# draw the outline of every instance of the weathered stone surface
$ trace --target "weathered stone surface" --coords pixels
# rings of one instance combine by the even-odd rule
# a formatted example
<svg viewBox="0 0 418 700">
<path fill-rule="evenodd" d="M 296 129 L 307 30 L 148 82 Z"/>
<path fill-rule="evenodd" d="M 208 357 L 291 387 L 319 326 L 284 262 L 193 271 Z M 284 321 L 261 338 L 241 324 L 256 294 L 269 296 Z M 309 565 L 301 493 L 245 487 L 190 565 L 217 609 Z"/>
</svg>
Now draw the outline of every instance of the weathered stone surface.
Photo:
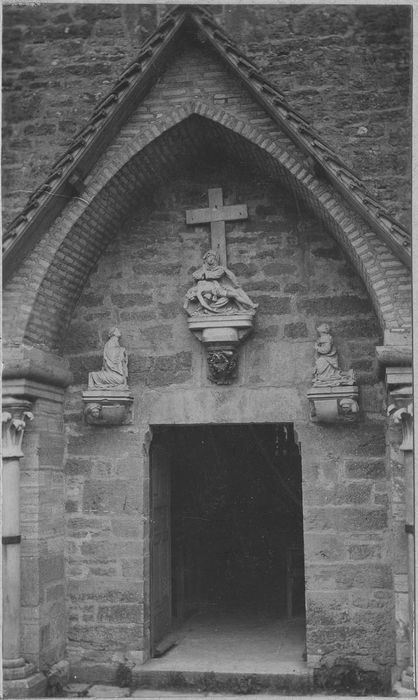
<svg viewBox="0 0 418 700">
<path fill-rule="evenodd" d="M 309 562 L 325 562 L 340 561 L 345 558 L 345 544 L 344 539 L 341 535 L 331 534 L 321 534 L 309 532 L 306 532 L 304 536 L 304 545 L 309 555 Z"/>
<path fill-rule="evenodd" d="M 134 293 L 118 294 L 111 294 L 111 300 L 114 305 L 120 308 L 123 308 L 133 306 L 140 306 L 149 305 L 152 301 L 152 296 L 150 295 Z"/>
<path fill-rule="evenodd" d="M 285 337 L 296 339 L 302 337 L 308 337 L 308 330 L 305 322 L 297 322 L 296 323 L 286 324 L 284 328 L 284 333 Z"/>
<path fill-rule="evenodd" d="M 126 623 L 133 624 L 143 622 L 143 610 L 142 606 L 136 605 L 102 605 L 98 607 L 97 618 L 98 622 L 105 622 L 117 624 Z"/>
<path fill-rule="evenodd" d="M 123 688 L 115 686 L 109 685 L 103 685 L 95 684 L 88 689 L 87 697 L 104 698 L 112 698 L 129 697 L 131 693 L 130 688 Z"/>
<path fill-rule="evenodd" d="M 86 482 L 83 492 L 83 512 L 88 513 L 92 512 L 97 513 L 123 512 L 126 513 L 137 512 L 140 506 L 139 491 L 132 488 L 132 483 L 127 481 L 118 480 L 102 481 L 90 480 Z"/>
<path fill-rule="evenodd" d="M 366 461 L 348 460 L 345 463 L 346 474 L 349 478 L 358 479 L 381 479 L 385 477 L 386 473 L 386 466 L 384 460 L 380 459 L 370 459 Z"/>
<path fill-rule="evenodd" d="M 297 302 L 297 308 L 299 312 L 303 312 L 309 315 L 314 315 L 321 318 L 330 316 L 351 315 L 363 314 L 371 312 L 370 302 L 364 298 L 348 294 L 334 297 L 322 297 L 314 299 L 299 299 Z"/>
<path fill-rule="evenodd" d="M 307 530 L 328 530 L 362 532 L 375 531 L 379 531 L 383 528 L 387 527 L 387 512 L 385 508 L 359 508 L 347 507 L 339 509 L 332 507 L 324 507 L 322 508 L 310 506 L 306 514 L 306 526 Z"/>
<path fill-rule="evenodd" d="M 356 653 L 366 660 L 372 648 L 377 658 L 389 637 L 382 617 L 370 616 L 386 640 L 364 637 L 357 592 L 364 590 L 364 607 L 386 612 L 391 600 L 374 598 L 376 588 L 390 596 L 387 569 L 373 566 L 382 551 L 389 559 L 386 492 L 375 492 L 375 506 L 367 507 L 373 487 L 385 482 L 383 424 L 373 425 L 362 419 L 358 426 L 336 430 L 310 426 L 305 392 L 312 368 L 312 347 L 307 341 L 319 316 L 330 322 L 342 356 L 365 374 L 366 380 L 376 382 L 370 358 L 380 329 L 364 290 L 350 266 L 343 263 L 334 241 L 308 211 L 299 211 L 278 186 L 256 180 L 243 165 L 230 163 L 214 169 L 199 162 L 198 174 L 186 172 L 177 149 L 183 179 L 174 178 L 166 185 L 156 186 L 145 207 L 139 198 L 126 222 L 120 216 L 107 249 L 93 269 L 89 286 L 78 303 L 64 349 L 74 372 L 74 381 L 67 398 L 68 424 L 66 483 L 71 654 L 110 664 L 115 649 L 121 653 L 144 644 L 142 623 L 130 628 L 127 609 L 142 615 L 147 546 L 142 518 L 149 488 L 143 435 L 150 425 L 234 422 L 295 422 L 305 426 L 298 433 L 302 446 L 306 519 L 307 601 L 308 629 L 318 626 L 317 638 L 307 637 L 323 654 L 329 648 Z M 244 288 L 259 305 L 259 326 L 242 351 L 238 383 L 225 391 L 208 387 L 200 348 L 188 334 L 180 307 L 191 269 L 196 269 L 207 242 L 207 231 L 184 232 L 184 210 L 198 201 L 214 177 L 227 184 L 237 201 L 248 201 L 251 218 L 246 231 L 229 231 L 228 257 Z M 29 132 L 27 120 L 14 122 L 14 142 L 9 135 L 9 156 L 36 151 L 32 144 L 43 144 L 47 161 L 90 110 L 96 94 L 87 84 L 95 71 L 110 80 L 126 62 L 133 41 L 151 22 L 138 5 L 135 22 L 127 22 L 129 6 L 75 6 L 65 11 L 71 18 L 70 38 L 61 31 L 68 18 L 45 14 L 51 45 L 46 44 L 47 31 L 39 34 L 44 61 L 50 51 L 57 54 L 56 87 L 50 85 L 52 109 L 40 114 L 41 102 L 35 105 Z M 389 149 L 385 135 L 388 121 L 399 123 L 387 90 L 391 113 L 385 116 L 370 104 L 369 87 L 348 101 L 346 88 L 366 76 L 348 75 L 341 54 L 341 35 L 328 39 L 320 34 L 328 27 L 324 14 L 308 43 L 292 23 L 304 10 L 297 7 L 270 7 L 267 22 L 262 8 L 248 6 L 244 11 L 258 20 L 266 37 L 286 25 L 287 40 L 280 50 L 293 59 L 287 63 L 272 54 L 270 72 L 280 71 L 281 82 L 303 106 L 307 101 L 331 140 L 338 139 L 327 122 L 323 103 L 335 89 L 343 102 L 334 106 L 346 129 L 345 147 L 355 160 L 360 158 L 352 100 L 367 108 L 368 148 Z M 100 344 L 105 329 L 117 321 L 130 354 L 129 371 L 135 394 L 135 418 L 130 428 L 97 433 L 77 419 L 77 386 L 86 384 L 88 372 L 101 368 Z M 146 126 L 153 109 L 172 111 L 184 90 L 172 66 L 170 81 L 172 92 L 151 96 L 146 111 L 138 112 L 133 131 L 136 137 Z M 85 28 L 76 19 L 93 23 L 93 40 L 99 37 L 109 56 L 97 62 L 76 61 L 75 30 L 83 37 Z M 17 102 L 17 86 L 24 97 L 33 78 L 14 64 L 11 105 L 19 120 L 23 115 Z M 230 13 L 221 14 L 222 22 L 232 23 L 244 48 L 250 42 L 249 25 L 233 6 Z M 307 92 L 299 77 L 314 76 L 322 59 L 327 65 L 325 93 Z M 39 162 L 37 171 L 32 167 L 16 176 L 12 190 L 31 185 L 44 173 L 46 162 Z M 399 209 L 405 200 L 402 173 L 397 185 L 390 181 L 385 199 Z M 46 597 L 52 605 L 62 594 L 61 584 L 47 565 Z M 375 384 L 369 386 L 364 411 L 381 414 L 381 396 Z M 52 645 L 56 611 L 48 629 L 47 615 L 42 627 L 45 643 Z M 41 447 L 48 464 L 59 456 L 53 444 Z M 350 23 L 339 26 L 333 13 L 328 26 L 344 33 Z M 35 464 L 39 444 L 29 438 L 31 461 Z M 353 32 L 357 50 L 366 51 L 365 38 Z M 401 501 L 401 475 L 396 473 L 393 489 Z M 59 106 L 54 106 L 63 80 L 69 81 Z M 372 132 L 377 113 L 385 127 L 382 133 Z M 265 60 L 258 37 L 254 48 L 256 60 Z M 350 7 L 346 11 L 357 28 L 363 26 Z M 71 95 L 88 93 L 77 104 L 77 116 Z M 32 73 L 38 73 L 41 52 L 35 54 Z M 20 35 L 20 22 L 15 18 L 7 24 Z M 24 599 L 36 605 L 38 591 L 34 583 L 33 596 Z M 305 223 L 309 234 L 296 233 L 301 222 Z M 86 34 L 84 48 L 88 52 L 91 39 Z M 388 174 L 401 164 L 389 163 Z M 346 637 L 338 630 L 350 624 Z M 14 35 L 5 31 L 6 44 Z M 187 71 L 196 70 L 190 60 Z M 240 98 L 227 97 L 236 105 Z M 29 10 L 22 6 L 20 18 Z"/>
<path fill-rule="evenodd" d="M 254 298 L 259 305 L 258 313 L 263 314 L 279 315 L 288 314 L 291 312 L 290 301 L 290 297 L 277 297 L 265 295 L 261 295 Z"/>
</svg>

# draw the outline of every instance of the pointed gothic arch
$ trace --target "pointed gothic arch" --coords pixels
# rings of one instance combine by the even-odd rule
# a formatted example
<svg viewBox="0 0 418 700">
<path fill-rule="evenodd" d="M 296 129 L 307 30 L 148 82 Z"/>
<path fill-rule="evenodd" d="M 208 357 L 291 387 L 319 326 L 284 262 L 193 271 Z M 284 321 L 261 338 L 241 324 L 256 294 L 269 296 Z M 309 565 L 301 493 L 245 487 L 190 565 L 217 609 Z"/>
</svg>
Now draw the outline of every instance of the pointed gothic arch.
<svg viewBox="0 0 418 700">
<path fill-rule="evenodd" d="M 410 290 L 408 272 L 404 266 L 378 237 L 324 180 L 317 177 L 305 163 L 296 160 L 255 125 L 246 123 L 221 109 L 216 109 L 200 101 L 193 101 L 175 110 L 130 140 L 123 148 L 116 152 L 111 148 L 100 160 L 90 175 L 87 187 L 82 196 L 73 199 L 24 264 L 31 266 L 34 255 L 39 261 L 37 280 L 30 299 L 26 285 L 19 292 L 25 296 L 25 303 L 13 320 L 14 328 L 22 333 L 23 342 L 51 351 L 59 351 L 59 342 L 70 320 L 72 311 L 92 269 L 111 237 L 117 222 L 127 215 L 138 198 L 138 183 L 143 194 L 161 178 L 161 172 L 170 173 L 178 162 L 188 159 L 180 142 L 186 136 L 191 159 L 199 156 L 195 131 L 210 134 L 209 138 L 223 140 L 233 157 L 240 151 L 248 158 L 249 162 L 280 182 L 315 213 L 344 250 L 367 287 L 383 331 L 406 329 L 410 326 L 408 307 Z M 386 275 L 388 264 L 397 277 Z M 399 292 L 400 279 L 403 283 L 403 297 Z M 397 293 L 392 285 L 395 278 L 398 289 Z M 12 282 L 12 292 L 16 295 L 18 291 Z"/>
</svg>

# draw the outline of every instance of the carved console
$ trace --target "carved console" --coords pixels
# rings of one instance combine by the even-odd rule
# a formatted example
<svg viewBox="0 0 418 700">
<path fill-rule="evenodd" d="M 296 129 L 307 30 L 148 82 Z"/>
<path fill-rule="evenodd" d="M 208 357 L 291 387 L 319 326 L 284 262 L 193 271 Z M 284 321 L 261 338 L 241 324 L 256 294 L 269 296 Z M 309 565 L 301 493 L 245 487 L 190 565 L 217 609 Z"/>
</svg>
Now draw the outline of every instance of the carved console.
<svg viewBox="0 0 418 700">
<path fill-rule="evenodd" d="M 109 332 L 109 338 L 104 348 L 102 369 L 100 371 L 90 372 L 88 390 L 83 392 L 82 397 L 84 404 L 84 416 L 87 423 L 91 425 L 104 426 L 121 425 L 130 423 L 132 419 L 132 411 L 133 397 L 130 392 L 127 382 L 127 354 L 125 348 L 120 346 L 119 341 L 121 334 L 117 328 L 112 328 Z"/>
<path fill-rule="evenodd" d="M 315 345 L 316 355 L 312 387 L 307 393 L 310 404 L 312 422 L 334 423 L 343 422 L 353 422 L 358 417 L 359 411 L 358 397 L 359 393 L 358 388 L 355 383 L 353 370 L 344 371 L 339 368 L 337 353 L 328 324 L 322 324 L 317 329 L 319 336 Z"/>
<path fill-rule="evenodd" d="M 207 349 L 208 379 L 217 384 L 230 384 L 236 376 L 238 365 L 237 347 L 251 333 L 257 306 L 239 285 L 237 278 L 226 266 L 220 265 L 217 253 L 211 250 L 204 255 L 202 267 L 193 273 L 194 285 L 186 293 L 184 308 L 188 315 L 188 326 L 190 330 Z"/>
<path fill-rule="evenodd" d="M 85 391 L 82 396 L 84 404 L 84 416 L 87 423 L 91 425 L 101 425 L 105 426 L 129 424 L 132 420 L 132 411 L 133 397 L 128 391 L 100 390 Z"/>
<path fill-rule="evenodd" d="M 188 326 L 190 330 L 206 348 L 208 368 L 208 378 L 213 382 L 219 384 L 229 384 L 235 379 L 238 367 L 238 347 L 251 332 L 253 328 L 253 322 L 255 310 L 231 315 L 218 315 L 214 316 L 196 315 L 188 318 Z"/>
<path fill-rule="evenodd" d="M 311 420 L 314 422 L 334 423 L 339 422 L 353 422 L 357 418 L 359 410 L 358 399 L 358 386 L 351 386 L 325 387 L 312 387 L 307 394 L 311 408 Z"/>
</svg>

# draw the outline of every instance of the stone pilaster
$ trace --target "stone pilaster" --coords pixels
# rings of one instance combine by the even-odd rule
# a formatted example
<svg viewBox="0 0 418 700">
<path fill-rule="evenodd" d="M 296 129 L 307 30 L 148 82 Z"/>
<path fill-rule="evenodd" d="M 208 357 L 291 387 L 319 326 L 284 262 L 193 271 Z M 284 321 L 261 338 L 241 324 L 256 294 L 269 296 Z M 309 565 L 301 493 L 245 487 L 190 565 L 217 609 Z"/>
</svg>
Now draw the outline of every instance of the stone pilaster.
<svg viewBox="0 0 418 700">
<path fill-rule="evenodd" d="M 402 685 L 406 688 L 415 692 L 415 655 L 414 638 L 415 610 L 415 553 L 414 492 L 413 430 L 414 426 L 413 390 L 412 383 L 407 382 L 409 376 L 402 367 L 404 383 L 397 383 L 401 377 L 392 367 L 386 371 L 388 391 L 388 414 L 394 423 L 401 426 L 402 434 L 402 440 L 398 446 L 403 455 L 404 478 L 405 488 L 405 520 L 404 525 L 407 541 L 408 569 L 407 579 L 408 601 L 409 662 L 409 666 L 402 671 Z M 391 388 L 396 383 L 395 388 Z"/>
<path fill-rule="evenodd" d="M 25 661 L 21 653 L 21 629 L 20 625 L 21 605 L 20 498 L 20 460 L 23 456 L 22 447 L 23 436 L 27 421 L 33 418 L 30 402 L 6 395 L 3 399 L 2 426 L 3 454 L 2 468 L 3 496 L 2 525 L 3 606 L 3 661 L 4 693 L 5 697 L 22 697 L 42 694 L 45 688 L 45 677 L 40 673 L 36 673 L 34 665 Z"/>
</svg>

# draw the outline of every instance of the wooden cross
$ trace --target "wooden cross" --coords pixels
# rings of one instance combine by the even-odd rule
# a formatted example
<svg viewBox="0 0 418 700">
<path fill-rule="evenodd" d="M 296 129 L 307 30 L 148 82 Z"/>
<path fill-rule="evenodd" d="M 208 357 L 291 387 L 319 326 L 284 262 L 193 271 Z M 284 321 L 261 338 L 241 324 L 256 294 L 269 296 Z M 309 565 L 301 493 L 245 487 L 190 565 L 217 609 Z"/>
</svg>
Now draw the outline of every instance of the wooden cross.
<svg viewBox="0 0 418 700">
<path fill-rule="evenodd" d="M 208 190 L 209 208 L 190 210 L 186 211 L 186 224 L 193 224 L 210 223 L 211 227 L 211 248 L 218 253 L 221 265 L 226 266 L 226 245 L 225 222 L 235 220 L 248 218 L 247 205 L 243 204 L 227 206 L 223 204 L 223 197 L 222 188 L 213 188 Z"/>
</svg>

